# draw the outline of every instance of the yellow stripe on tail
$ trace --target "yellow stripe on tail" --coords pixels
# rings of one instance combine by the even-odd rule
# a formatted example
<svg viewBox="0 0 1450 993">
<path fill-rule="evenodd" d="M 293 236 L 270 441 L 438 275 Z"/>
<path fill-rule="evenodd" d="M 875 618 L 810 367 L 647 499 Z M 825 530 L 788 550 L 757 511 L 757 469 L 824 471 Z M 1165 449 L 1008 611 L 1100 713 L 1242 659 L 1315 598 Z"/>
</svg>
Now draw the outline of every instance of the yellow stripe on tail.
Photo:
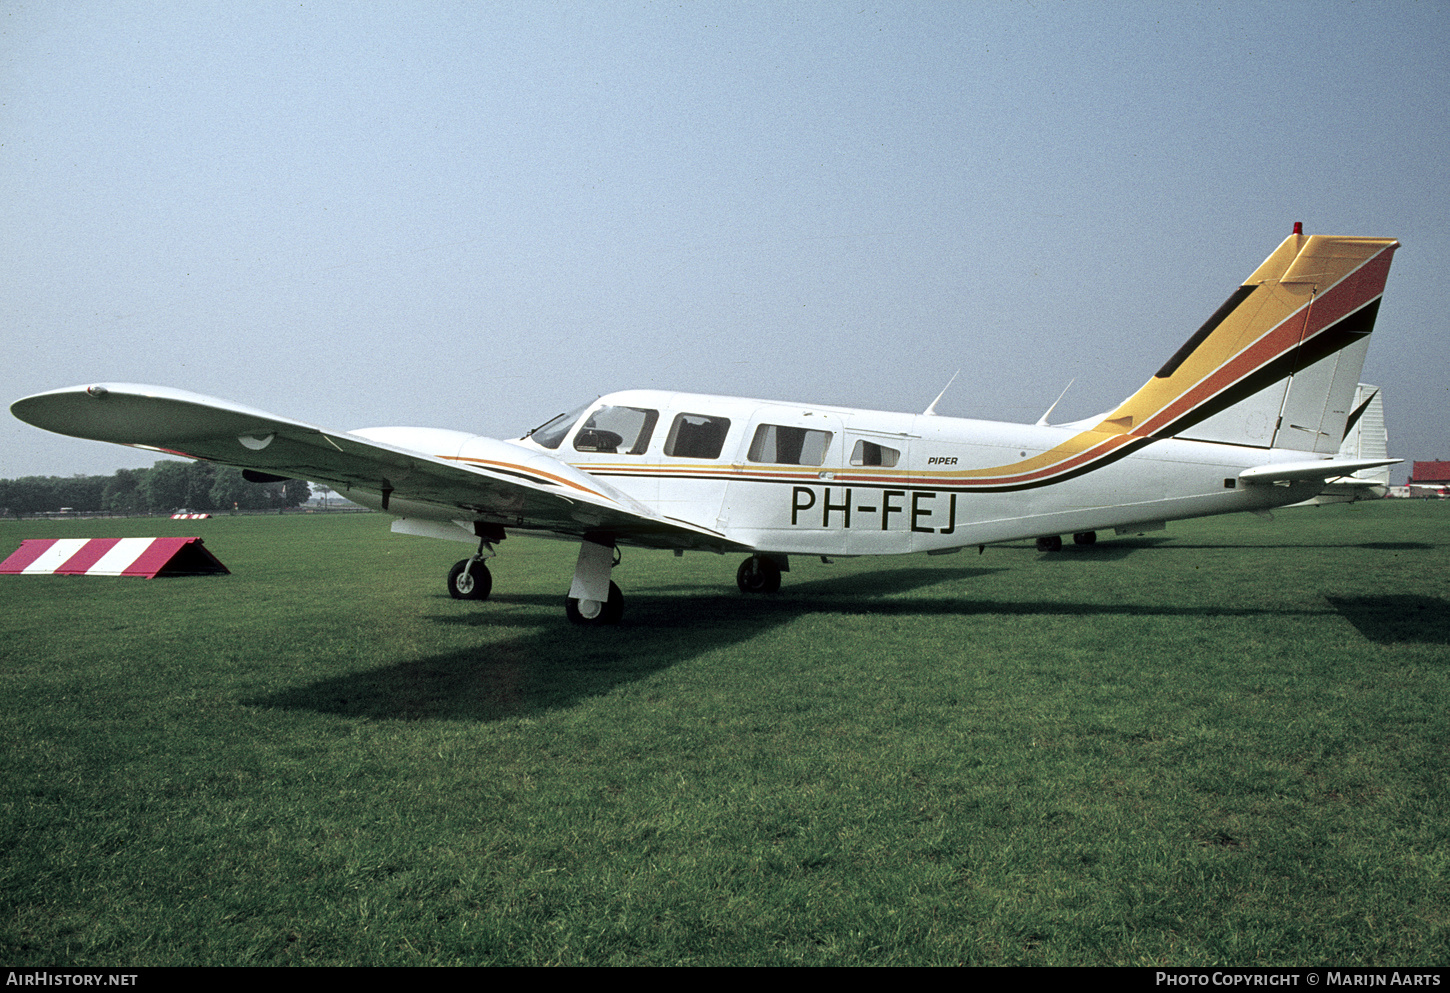
<svg viewBox="0 0 1450 993">
<path fill-rule="evenodd" d="M 1339 447 L 1396 243 L 1393 239 L 1302 235 L 1297 232 L 1286 239 L 1147 383 L 1096 426 L 1095 431 L 1146 438 L 1177 437 L 1263 447 L 1277 447 L 1331 454 Z"/>
</svg>

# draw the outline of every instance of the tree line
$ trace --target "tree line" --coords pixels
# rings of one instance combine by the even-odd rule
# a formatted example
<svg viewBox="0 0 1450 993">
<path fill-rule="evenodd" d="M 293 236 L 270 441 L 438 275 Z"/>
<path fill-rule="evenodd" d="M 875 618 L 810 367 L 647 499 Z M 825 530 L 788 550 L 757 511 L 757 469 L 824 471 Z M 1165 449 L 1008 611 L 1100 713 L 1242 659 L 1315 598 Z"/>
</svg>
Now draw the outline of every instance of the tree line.
<svg viewBox="0 0 1450 993">
<path fill-rule="evenodd" d="M 202 512 L 241 510 L 277 510 L 303 505 L 312 494 L 306 481 L 293 479 L 272 483 L 254 483 L 244 480 L 240 469 L 203 462 L 159 461 L 150 469 L 121 469 L 111 476 L 27 477 L 0 480 L 0 513 L 11 516 L 59 512 L 62 508 L 79 513 L 146 514 L 174 512 L 181 509 Z"/>
</svg>

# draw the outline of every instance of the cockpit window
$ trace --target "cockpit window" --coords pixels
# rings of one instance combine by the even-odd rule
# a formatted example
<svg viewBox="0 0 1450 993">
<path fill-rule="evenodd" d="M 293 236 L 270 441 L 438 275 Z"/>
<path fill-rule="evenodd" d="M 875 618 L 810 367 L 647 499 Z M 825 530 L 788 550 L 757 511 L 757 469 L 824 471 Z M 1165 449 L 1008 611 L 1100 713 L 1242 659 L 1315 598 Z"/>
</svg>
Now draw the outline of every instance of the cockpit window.
<svg viewBox="0 0 1450 993">
<path fill-rule="evenodd" d="M 757 429 L 747 455 L 750 462 L 817 466 L 823 465 L 832 436 L 832 432 L 787 426 L 762 424 Z"/>
<path fill-rule="evenodd" d="M 547 449 L 557 449 L 568 432 L 590 404 L 585 404 L 569 412 L 560 414 L 528 432 L 524 437 Z"/>
<path fill-rule="evenodd" d="M 646 451 L 659 415 L 657 410 L 618 406 L 605 406 L 595 411 L 584 424 L 574 438 L 574 449 L 583 452 L 619 453 L 634 455 L 642 454 Z"/>
<path fill-rule="evenodd" d="M 715 459 L 720 456 L 730 424 L 730 419 L 700 414 L 682 413 L 675 418 L 664 448 L 664 455 L 672 457 L 702 459 Z"/>
</svg>

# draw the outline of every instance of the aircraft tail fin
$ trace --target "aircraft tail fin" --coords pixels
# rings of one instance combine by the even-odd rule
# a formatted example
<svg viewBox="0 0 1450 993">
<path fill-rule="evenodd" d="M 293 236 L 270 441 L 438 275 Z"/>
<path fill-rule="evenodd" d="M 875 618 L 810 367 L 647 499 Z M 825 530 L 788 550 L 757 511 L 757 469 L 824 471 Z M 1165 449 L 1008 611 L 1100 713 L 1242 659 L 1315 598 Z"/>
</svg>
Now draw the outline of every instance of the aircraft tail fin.
<svg viewBox="0 0 1450 993">
<path fill-rule="evenodd" d="M 1378 387 L 1361 383 L 1356 386 L 1353 407 L 1346 426 L 1344 439 L 1332 462 L 1346 464 L 1344 475 L 1326 477 L 1324 489 L 1314 497 L 1289 507 L 1309 506 L 1377 499 L 1387 496 L 1390 488 L 1390 475 L 1387 431 L 1385 425 L 1382 394 Z M 1364 468 L 1352 469 L 1354 463 L 1365 464 Z M 1386 463 L 1381 465 L 1370 464 L 1382 461 Z"/>
<path fill-rule="evenodd" d="M 1147 438 L 1171 437 L 1328 454 L 1339 451 L 1352 411 L 1357 385 L 1397 241 L 1393 239 L 1303 235 L 1297 228 L 1142 388 L 1096 425 L 1095 431 Z"/>
<path fill-rule="evenodd" d="M 1384 411 L 1382 391 L 1377 387 L 1361 383 L 1357 385 L 1354 396 L 1354 407 L 1346 424 L 1345 433 L 1339 454 L 1346 457 L 1388 458 L 1388 437 Z M 1387 486 L 1389 473 L 1387 468 L 1371 476 L 1372 469 L 1354 475 L 1363 478 L 1374 478 Z"/>
</svg>

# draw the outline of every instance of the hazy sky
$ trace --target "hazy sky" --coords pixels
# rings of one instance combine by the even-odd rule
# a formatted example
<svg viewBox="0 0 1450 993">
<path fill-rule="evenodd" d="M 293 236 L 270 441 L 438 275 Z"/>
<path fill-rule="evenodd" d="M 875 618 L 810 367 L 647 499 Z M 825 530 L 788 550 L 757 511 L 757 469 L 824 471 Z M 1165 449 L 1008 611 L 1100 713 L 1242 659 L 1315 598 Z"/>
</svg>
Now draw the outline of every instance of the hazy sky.
<svg viewBox="0 0 1450 993">
<path fill-rule="evenodd" d="M 1 2 L 0 8 L 0 401 L 96 380 L 157 383 L 214 395 L 338 429 L 411 423 L 510 437 L 604 391 L 646 386 L 920 412 L 961 368 L 938 413 L 1033 422 L 1075 377 L 1055 422 L 1106 411 L 1140 386 L 1292 229 L 1401 239 L 1363 379 L 1383 387 L 1394 456 L 1450 459 L 1450 372 L 1444 335 L 1450 238 L 1450 3 L 673 3 L 617 2 L 321 3 Z M 0 476 L 107 472 L 154 462 L 153 454 L 55 436 L 21 424 L 0 407 Z"/>
</svg>

